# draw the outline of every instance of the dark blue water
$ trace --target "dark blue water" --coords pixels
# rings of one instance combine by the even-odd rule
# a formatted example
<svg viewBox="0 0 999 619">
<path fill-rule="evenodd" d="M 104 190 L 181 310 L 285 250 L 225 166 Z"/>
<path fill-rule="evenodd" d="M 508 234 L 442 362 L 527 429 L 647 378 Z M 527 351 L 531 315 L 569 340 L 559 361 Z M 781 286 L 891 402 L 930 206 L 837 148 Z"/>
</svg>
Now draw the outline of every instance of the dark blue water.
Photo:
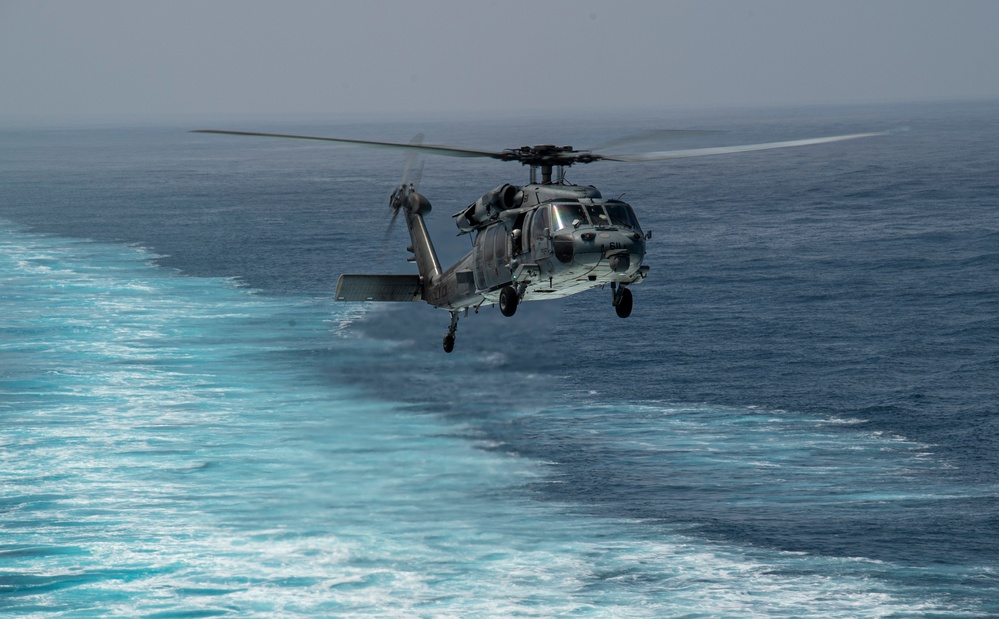
<svg viewBox="0 0 999 619">
<path fill-rule="evenodd" d="M 654 235 L 631 319 L 615 317 L 607 290 L 523 307 L 509 320 L 492 308 L 460 321 L 455 354 L 440 352 L 448 314 L 420 305 L 335 305 L 330 294 L 340 272 L 407 272 L 404 227 L 386 237 L 387 196 L 402 174 L 403 156 L 381 151 L 187 133 L 189 122 L 140 126 L 4 126 L 0 143 L 0 609 L 23 616 L 650 616 L 978 617 L 999 614 L 999 311 L 999 104 L 989 102 L 580 117 L 378 124 L 277 118 L 251 125 L 204 121 L 214 127 L 405 141 L 421 130 L 429 141 L 492 149 L 544 142 L 586 147 L 651 128 L 721 129 L 664 146 L 672 148 L 890 130 L 887 137 L 791 150 L 645 164 L 573 167 L 568 178 L 630 201 Z M 448 216 L 501 182 L 525 182 L 526 170 L 515 164 L 430 158 L 420 188 L 435 205 L 430 229 L 445 264 L 468 250 Z"/>
</svg>

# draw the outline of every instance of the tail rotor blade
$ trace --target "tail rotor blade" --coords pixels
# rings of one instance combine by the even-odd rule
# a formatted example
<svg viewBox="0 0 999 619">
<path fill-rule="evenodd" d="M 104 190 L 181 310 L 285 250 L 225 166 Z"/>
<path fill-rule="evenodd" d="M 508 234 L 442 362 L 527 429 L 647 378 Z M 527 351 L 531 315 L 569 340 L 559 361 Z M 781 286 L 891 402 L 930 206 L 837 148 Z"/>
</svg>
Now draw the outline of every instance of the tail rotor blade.
<svg viewBox="0 0 999 619">
<path fill-rule="evenodd" d="M 382 247 L 378 257 L 377 263 L 382 266 L 387 262 L 387 258 L 389 254 L 389 244 L 400 209 L 400 207 L 392 207 L 393 213 L 387 226 L 382 241 Z"/>
<path fill-rule="evenodd" d="M 422 175 L 424 164 L 424 157 L 419 151 L 413 150 L 409 150 L 406 154 L 403 177 L 402 182 L 403 186 L 411 186 L 414 190 L 418 188 Z M 410 144 L 417 147 L 423 144 L 424 133 L 418 133 L 411 139 Z"/>
<path fill-rule="evenodd" d="M 412 154 L 407 157 L 411 156 L 417 160 L 407 172 L 405 182 L 414 190 L 418 190 L 424 168 L 425 158 L 418 154 Z"/>
<path fill-rule="evenodd" d="M 385 235 L 386 239 L 389 237 L 393 229 L 400 210 L 399 208 L 394 208 L 392 216 L 391 216 L 389 224 Z"/>
</svg>

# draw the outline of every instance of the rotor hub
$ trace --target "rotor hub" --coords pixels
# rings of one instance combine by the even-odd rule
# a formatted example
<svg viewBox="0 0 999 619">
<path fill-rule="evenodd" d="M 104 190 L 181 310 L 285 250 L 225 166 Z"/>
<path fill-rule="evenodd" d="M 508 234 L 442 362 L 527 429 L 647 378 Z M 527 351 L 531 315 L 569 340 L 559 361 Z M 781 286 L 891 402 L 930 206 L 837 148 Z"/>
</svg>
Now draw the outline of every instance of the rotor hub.
<svg viewBox="0 0 999 619">
<path fill-rule="evenodd" d="M 558 146 L 550 144 L 532 145 L 503 151 L 502 159 L 512 161 L 518 161 L 525 165 L 534 167 L 551 166 L 570 166 L 576 163 L 588 163 L 597 160 L 601 157 L 593 155 L 590 151 L 577 151 L 571 146 Z"/>
</svg>

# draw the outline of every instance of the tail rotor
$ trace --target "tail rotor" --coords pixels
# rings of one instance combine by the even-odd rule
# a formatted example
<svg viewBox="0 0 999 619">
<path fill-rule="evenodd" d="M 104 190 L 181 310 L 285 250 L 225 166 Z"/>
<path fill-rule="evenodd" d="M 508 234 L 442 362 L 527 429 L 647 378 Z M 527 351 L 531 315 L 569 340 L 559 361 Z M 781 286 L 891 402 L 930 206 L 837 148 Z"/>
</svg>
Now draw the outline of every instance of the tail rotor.
<svg viewBox="0 0 999 619">
<path fill-rule="evenodd" d="M 407 151 L 401 185 L 394 190 L 390 197 L 390 207 L 393 212 L 385 235 L 386 239 L 390 236 L 400 209 L 409 202 L 410 196 L 416 192 L 422 176 L 424 165 L 424 158 L 418 151 Z M 411 139 L 410 144 L 417 146 L 422 144 L 424 137 L 424 133 L 418 133 Z"/>
</svg>

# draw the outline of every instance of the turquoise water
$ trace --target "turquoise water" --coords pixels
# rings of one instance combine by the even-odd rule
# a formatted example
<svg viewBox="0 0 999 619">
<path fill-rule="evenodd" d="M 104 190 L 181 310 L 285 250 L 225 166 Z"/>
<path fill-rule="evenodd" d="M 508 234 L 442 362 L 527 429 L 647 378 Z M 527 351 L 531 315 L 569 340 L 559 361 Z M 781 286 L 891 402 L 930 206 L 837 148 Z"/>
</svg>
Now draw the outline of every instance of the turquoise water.
<svg viewBox="0 0 999 619">
<path fill-rule="evenodd" d="M 636 289 L 636 314 L 620 322 L 600 291 L 551 304 L 527 304 L 510 320 L 489 309 L 461 321 L 456 353 L 439 352 L 447 316 L 422 306 L 336 304 L 328 293 L 337 274 L 382 261 L 384 212 L 348 217 L 330 204 L 381 204 L 387 196 L 366 155 L 332 164 L 313 149 L 211 143 L 167 127 L 8 131 L 0 165 L 5 192 L 0 221 L 0 610 L 23 617 L 569 616 L 600 617 L 983 617 L 999 612 L 994 412 L 997 353 L 996 188 L 990 165 L 988 108 L 907 110 L 915 132 L 867 149 L 761 163 L 727 162 L 719 169 L 697 161 L 663 176 L 594 176 L 601 185 L 628 182 L 644 224 L 657 232 L 649 254 L 656 276 Z M 449 183 L 491 187 L 475 167 L 436 174 L 428 164 L 423 188 L 433 200 Z M 857 111 L 866 130 L 898 122 L 898 109 Z M 835 134 L 838 123 L 804 113 L 785 121 Z M 665 184 L 672 188 L 667 210 L 648 207 Z M 480 129 L 481 146 L 494 146 L 497 128 Z M 712 123 L 742 126 L 747 119 L 718 117 Z M 434 211 L 454 212 L 448 197 Z"/>
</svg>

